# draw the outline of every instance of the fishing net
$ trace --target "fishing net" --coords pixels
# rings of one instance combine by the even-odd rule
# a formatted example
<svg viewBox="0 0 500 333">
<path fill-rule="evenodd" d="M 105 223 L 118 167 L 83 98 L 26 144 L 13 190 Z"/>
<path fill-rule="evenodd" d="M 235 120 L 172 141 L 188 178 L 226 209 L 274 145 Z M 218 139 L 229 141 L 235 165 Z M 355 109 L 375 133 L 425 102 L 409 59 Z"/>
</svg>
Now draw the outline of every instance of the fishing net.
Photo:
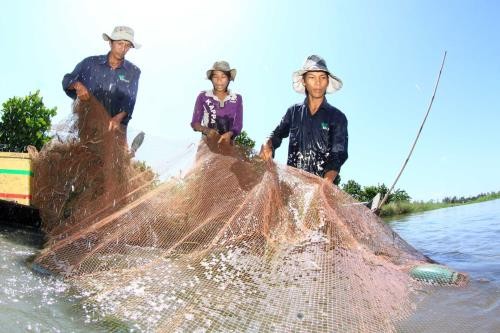
<svg viewBox="0 0 500 333">
<path fill-rule="evenodd" d="M 32 146 L 29 150 L 35 172 L 33 201 L 42 216 L 44 230 L 49 236 L 51 241 L 55 241 L 81 228 L 86 228 L 118 208 L 130 202 L 150 188 L 155 179 L 155 174 L 143 164 L 132 161 L 126 142 L 126 134 L 122 129 L 109 130 L 110 118 L 103 106 L 92 96 L 89 101 L 83 102 L 76 100 L 74 107 L 74 119 L 58 126 L 55 138 L 38 153 Z"/>
<path fill-rule="evenodd" d="M 34 200 L 43 217 L 43 225 L 48 240 L 44 249 L 35 260 L 35 266 L 63 276 L 84 296 L 82 307 L 87 314 L 113 331 L 169 332 L 402 332 L 429 281 L 410 278 L 409 270 L 430 260 L 411 247 L 369 210 L 336 187 L 317 177 L 299 170 L 246 156 L 233 146 L 218 146 L 217 141 L 201 140 L 194 165 L 184 176 L 170 178 L 159 184 L 152 171 L 139 168 L 129 155 L 122 133 L 108 131 L 106 113 L 95 100 L 75 103 L 76 124 L 64 135 L 34 155 L 37 179 Z"/>
</svg>

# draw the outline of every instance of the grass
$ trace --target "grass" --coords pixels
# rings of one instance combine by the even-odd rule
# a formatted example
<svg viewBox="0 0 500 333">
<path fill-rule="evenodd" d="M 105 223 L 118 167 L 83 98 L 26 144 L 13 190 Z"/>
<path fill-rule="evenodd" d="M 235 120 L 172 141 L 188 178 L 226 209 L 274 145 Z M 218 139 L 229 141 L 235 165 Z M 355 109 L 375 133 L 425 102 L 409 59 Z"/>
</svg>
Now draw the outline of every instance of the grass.
<svg viewBox="0 0 500 333">
<path fill-rule="evenodd" d="M 404 215 L 437 209 L 450 207 L 481 202 L 498 199 L 500 198 L 500 192 L 484 195 L 471 199 L 466 199 L 462 201 L 456 202 L 435 202 L 431 201 L 427 202 L 410 202 L 406 201 L 392 202 L 381 207 L 380 217 L 391 217 L 400 215 Z"/>
</svg>

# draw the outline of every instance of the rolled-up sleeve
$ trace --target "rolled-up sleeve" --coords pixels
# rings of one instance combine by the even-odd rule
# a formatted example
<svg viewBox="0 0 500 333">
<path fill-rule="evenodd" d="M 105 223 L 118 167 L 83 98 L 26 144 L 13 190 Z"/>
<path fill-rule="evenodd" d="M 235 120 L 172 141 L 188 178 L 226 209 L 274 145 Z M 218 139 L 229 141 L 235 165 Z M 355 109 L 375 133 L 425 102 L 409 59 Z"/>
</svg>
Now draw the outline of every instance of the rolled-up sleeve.
<svg viewBox="0 0 500 333">
<path fill-rule="evenodd" d="M 286 113 L 281 120 L 279 125 L 272 132 L 269 138 L 271 140 L 273 151 L 279 147 L 280 147 L 281 143 L 283 139 L 289 136 L 291 120 L 292 115 L 293 107 L 290 107 L 287 111 Z"/>
<path fill-rule="evenodd" d="M 62 82 L 62 87 L 66 94 L 70 97 L 74 99 L 76 98 L 76 91 L 73 89 L 69 89 L 70 86 L 74 83 L 81 80 L 80 76 L 82 75 L 82 70 L 86 65 L 86 59 L 84 59 L 84 60 L 77 64 L 75 68 L 72 72 L 65 75 L 64 76 Z"/>
<path fill-rule="evenodd" d="M 324 166 L 325 172 L 332 170 L 339 172 L 342 166 L 348 158 L 348 141 L 347 118 L 342 114 L 336 118 L 334 122 L 330 126 L 330 132 L 332 133 L 330 137 L 330 150 L 327 161 Z"/>
</svg>

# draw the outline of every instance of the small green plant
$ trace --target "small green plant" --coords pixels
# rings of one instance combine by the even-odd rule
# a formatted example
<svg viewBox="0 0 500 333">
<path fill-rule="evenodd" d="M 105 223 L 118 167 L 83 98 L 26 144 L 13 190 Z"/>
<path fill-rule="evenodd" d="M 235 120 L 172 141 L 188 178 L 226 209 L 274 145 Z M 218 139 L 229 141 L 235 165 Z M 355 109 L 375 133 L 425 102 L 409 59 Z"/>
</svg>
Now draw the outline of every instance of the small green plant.
<svg viewBox="0 0 500 333">
<path fill-rule="evenodd" d="M 247 158 L 251 158 L 255 156 L 256 155 L 256 151 L 254 149 L 255 145 L 255 141 L 249 137 L 246 131 L 242 131 L 234 140 L 235 144 L 239 147 L 242 152 Z"/>
<path fill-rule="evenodd" d="M 132 163 L 134 169 L 143 174 L 145 178 L 151 182 L 151 186 L 153 187 L 157 187 L 160 183 L 160 179 L 159 174 L 158 174 L 148 165 L 147 165 L 145 161 L 134 160 Z"/>
</svg>

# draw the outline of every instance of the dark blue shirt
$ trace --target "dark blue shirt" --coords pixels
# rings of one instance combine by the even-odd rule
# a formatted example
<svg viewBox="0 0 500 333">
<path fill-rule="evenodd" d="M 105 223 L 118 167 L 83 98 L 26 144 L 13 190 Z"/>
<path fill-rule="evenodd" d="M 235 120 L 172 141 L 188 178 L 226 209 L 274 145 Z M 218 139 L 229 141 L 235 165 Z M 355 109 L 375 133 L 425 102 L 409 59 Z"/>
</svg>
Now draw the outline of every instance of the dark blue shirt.
<svg viewBox="0 0 500 333">
<path fill-rule="evenodd" d="M 78 64 L 72 72 L 65 75 L 62 82 L 63 88 L 68 96 L 74 99 L 76 98 L 76 91 L 67 89 L 73 84 L 78 81 L 82 83 L 103 105 L 110 115 L 112 117 L 122 112 L 126 112 L 127 116 L 123 119 L 122 124 L 127 125 L 132 116 L 136 100 L 139 78 L 141 73 L 140 69 L 129 61 L 125 60 L 119 68 L 112 69 L 108 61 L 108 55 L 101 55 L 86 58 Z"/>
<path fill-rule="evenodd" d="M 303 103 L 295 104 L 289 108 L 279 124 L 271 134 L 270 139 L 272 143 L 273 149 L 278 148 L 281 144 L 283 138 L 289 137 L 289 143 L 287 164 L 294 167 L 299 168 L 322 177 L 327 171 L 334 170 L 338 172 L 348 157 L 348 143 L 347 120 L 345 116 L 341 111 L 327 103 L 326 97 L 315 114 L 311 115 L 306 98 Z"/>
</svg>

